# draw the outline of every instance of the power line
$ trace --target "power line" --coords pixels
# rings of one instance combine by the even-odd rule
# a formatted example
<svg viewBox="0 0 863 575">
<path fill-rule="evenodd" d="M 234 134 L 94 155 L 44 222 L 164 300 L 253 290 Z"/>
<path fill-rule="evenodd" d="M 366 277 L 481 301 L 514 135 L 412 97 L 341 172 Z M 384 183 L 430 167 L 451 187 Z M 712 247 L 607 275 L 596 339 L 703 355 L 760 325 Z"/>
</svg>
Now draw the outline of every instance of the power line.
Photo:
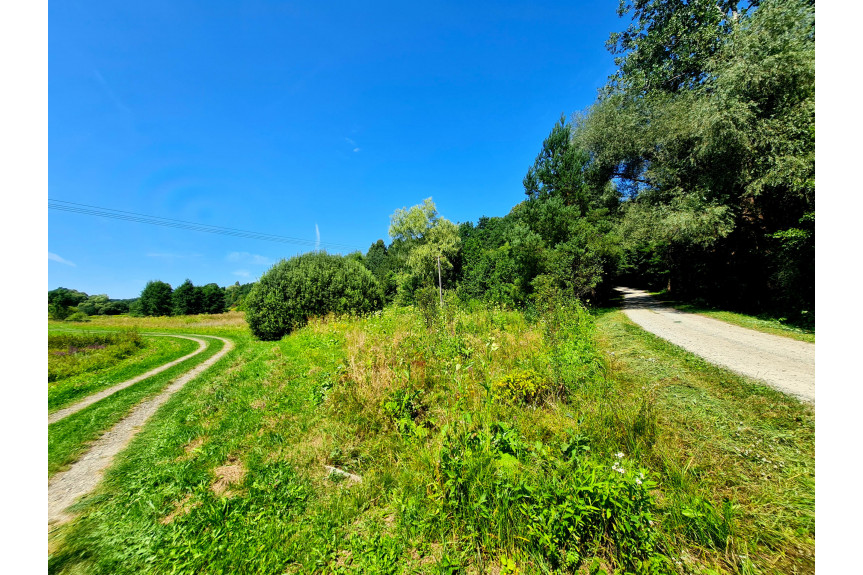
<svg viewBox="0 0 863 575">
<path fill-rule="evenodd" d="M 49 209 L 94 216 L 188 230 L 282 243 L 287 243 L 313 247 L 321 246 L 336 249 L 361 249 L 356 246 L 345 244 L 325 242 L 258 232 L 220 226 L 216 226 L 160 217 L 60 200 L 49 199 Z"/>
</svg>

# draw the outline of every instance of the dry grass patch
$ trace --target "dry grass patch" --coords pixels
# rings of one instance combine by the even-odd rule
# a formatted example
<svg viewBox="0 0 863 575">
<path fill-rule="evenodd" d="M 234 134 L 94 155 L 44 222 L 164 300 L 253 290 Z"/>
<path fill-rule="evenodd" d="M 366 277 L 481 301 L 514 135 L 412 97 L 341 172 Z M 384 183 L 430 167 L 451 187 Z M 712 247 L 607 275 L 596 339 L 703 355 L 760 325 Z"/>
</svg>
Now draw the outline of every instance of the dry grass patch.
<svg viewBox="0 0 863 575">
<path fill-rule="evenodd" d="M 196 501 L 192 502 L 192 494 L 187 494 L 180 500 L 175 503 L 173 510 L 159 521 L 163 525 L 168 525 L 178 516 L 187 514 L 195 508 L 201 505 L 201 501 Z"/>
<path fill-rule="evenodd" d="M 208 436 L 198 436 L 183 447 L 183 455 L 176 458 L 176 461 L 182 461 L 192 459 L 203 445 L 208 441 Z"/>
<path fill-rule="evenodd" d="M 240 485 L 245 477 L 247 471 L 242 463 L 232 455 L 228 460 L 225 465 L 215 468 L 213 472 L 217 479 L 210 487 L 211 491 L 218 496 L 232 497 L 237 494 L 230 487 Z"/>
</svg>

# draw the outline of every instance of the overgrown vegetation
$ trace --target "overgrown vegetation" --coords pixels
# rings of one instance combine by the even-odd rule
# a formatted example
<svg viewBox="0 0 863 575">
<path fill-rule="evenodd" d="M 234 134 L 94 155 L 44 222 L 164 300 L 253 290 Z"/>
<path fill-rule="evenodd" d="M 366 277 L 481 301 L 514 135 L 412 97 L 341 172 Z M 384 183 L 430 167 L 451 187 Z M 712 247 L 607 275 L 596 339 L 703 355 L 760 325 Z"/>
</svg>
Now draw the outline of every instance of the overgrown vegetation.
<svg viewBox="0 0 863 575">
<path fill-rule="evenodd" d="M 522 182 L 526 197 L 505 216 L 456 225 L 440 215 L 432 200 L 392 213 L 389 245 L 380 239 L 364 254 L 308 254 L 280 262 L 252 287 L 232 286 L 230 300 L 248 309 L 243 315 L 97 318 L 98 325 L 184 327 L 232 336 L 239 343 L 231 359 L 191 382 L 164 406 L 112 468 L 100 490 L 76 506 L 81 518 L 52 535 L 51 573 L 203 572 L 446 573 L 814 573 L 814 408 L 753 381 L 723 370 L 640 330 L 616 309 L 584 307 L 608 302 L 613 281 L 664 290 L 668 298 L 766 313 L 800 327 L 814 321 L 814 6 L 801 1 L 671 3 L 641 0 L 620 5 L 633 24 L 608 42 L 619 68 L 592 107 L 555 125 Z M 50 447 L 55 469 L 160 382 L 154 381 L 80 415 L 90 423 L 70 420 L 64 447 Z M 132 310 L 147 315 L 192 314 L 201 297 L 189 280 L 177 289 L 152 281 Z M 68 317 L 80 298 L 68 290 L 48 296 L 57 320 Z"/>
<path fill-rule="evenodd" d="M 80 374 L 98 371 L 112 366 L 143 348 L 145 344 L 137 330 L 129 330 L 116 333 L 97 332 L 79 333 L 48 333 L 48 383 Z"/>
<path fill-rule="evenodd" d="M 529 314 L 460 303 L 449 293 L 429 324 L 418 309 L 391 307 L 369 318 L 319 318 L 276 343 L 240 338 L 233 360 L 191 382 L 160 411 L 108 475 L 102 489 L 80 505 L 81 519 L 55 534 L 49 571 L 107 573 L 181 571 L 235 572 L 253 566 L 259 572 L 388 573 L 529 572 L 811 572 L 814 564 L 814 415 L 811 408 L 740 376 L 731 375 L 638 330 L 620 312 L 602 311 L 596 320 L 577 304 L 560 297 L 543 300 Z M 362 484 L 326 470 L 327 465 L 362 477 Z"/>
<path fill-rule="evenodd" d="M 593 106 L 555 124 L 523 181 L 526 198 L 504 216 L 463 223 L 456 229 L 440 216 L 431 201 L 393 213 L 389 247 L 380 239 L 364 254 L 353 254 L 387 285 L 388 299 L 409 305 L 420 287 L 437 285 L 436 258 L 441 255 L 443 286 L 457 289 L 460 297 L 520 307 L 528 304 L 538 282 L 552 283 L 574 296 L 601 302 L 615 283 L 668 291 L 679 300 L 703 299 L 712 305 L 752 314 L 769 313 L 795 324 L 814 325 L 814 4 L 804 0 L 772 0 L 753 2 L 702 0 L 684 3 L 644 0 L 621 4 L 619 14 L 633 18 L 630 27 L 608 40 L 619 66 Z"/>
</svg>

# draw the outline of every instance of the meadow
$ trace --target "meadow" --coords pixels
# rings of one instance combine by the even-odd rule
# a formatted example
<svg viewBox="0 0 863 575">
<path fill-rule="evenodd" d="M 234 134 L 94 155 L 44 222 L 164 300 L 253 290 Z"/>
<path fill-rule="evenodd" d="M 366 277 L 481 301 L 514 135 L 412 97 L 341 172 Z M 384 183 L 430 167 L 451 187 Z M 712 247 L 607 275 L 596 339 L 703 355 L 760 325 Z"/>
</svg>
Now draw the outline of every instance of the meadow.
<svg viewBox="0 0 863 575">
<path fill-rule="evenodd" d="M 213 573 L 582 573 L 810 573 L 814 571 L 814 409 L 748 379 L 728 373 L 639 330 L 619 310 L 556 305 L 526 313 L 459 304 L 453 299 L 440 313 L 393 307 L 367 318 L 322 318 L 276 343 L 251 339 L 240 314 L 171 318 L 106 318 L 104 327 L 220 334 L 237 342 L 231 354 L 178 392 L 154 417 L 110 469 L 98 491 L 77 505 L 81 518 L 50 534 L 50 573 L 200 572 Z"/>
</svg>

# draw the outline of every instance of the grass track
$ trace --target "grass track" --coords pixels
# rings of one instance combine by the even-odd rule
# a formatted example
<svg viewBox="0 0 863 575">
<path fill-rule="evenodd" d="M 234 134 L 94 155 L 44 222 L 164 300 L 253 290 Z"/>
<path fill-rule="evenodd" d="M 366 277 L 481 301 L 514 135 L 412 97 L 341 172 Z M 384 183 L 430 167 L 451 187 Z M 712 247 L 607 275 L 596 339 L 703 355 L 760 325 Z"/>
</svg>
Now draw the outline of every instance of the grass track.
<svg viewBox="0 0 863 575">
<path fill-rule="evenodd" d="M 127 414 L 132 407 L 141 401 L 157 393 L 171 381 L 215 354 L 225 345 L 221 340 L 203 337 L 209 344 L 207 348 L 199 354 L 172 367 L 165 371 L 119 391 L 53 424 L 48 426 L 48 471 L 49 477 L 75 461 L 86 449 L 88 443 L 109 429 Z M 196 347 L 197 343 L 189 341 Z"/>
<path fill-rule="evenodd" d="M 159 366 L 172 361 L 190 353 L 197 348 L 197 343 L 186 339 L 167 337 L 157 337 L 142 335 L 146 342 L 146 346 L 141 352 L 122 360 L 115 365 L 98 371 L 84 373 L 50 383 L 48 391 L 48 408 L 50 413 L 67 406 L 87 396 L 122 382 L 133 378 Z"/>
</svg>

